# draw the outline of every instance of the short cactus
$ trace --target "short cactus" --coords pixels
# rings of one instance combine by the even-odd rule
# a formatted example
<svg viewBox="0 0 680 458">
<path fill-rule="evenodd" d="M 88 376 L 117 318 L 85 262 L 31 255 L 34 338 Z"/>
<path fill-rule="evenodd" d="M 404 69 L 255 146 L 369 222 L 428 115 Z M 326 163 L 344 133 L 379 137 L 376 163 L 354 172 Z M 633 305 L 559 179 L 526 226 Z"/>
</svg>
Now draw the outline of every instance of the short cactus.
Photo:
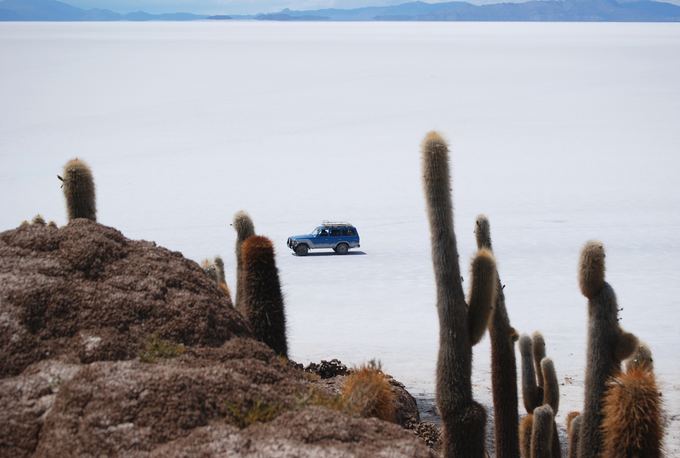
<svg viewBox="0 0 680 458">
<path fill-rule="evenodd" d="M 217 271 L 216 266 L 207 259 L 205 259 L 201 262 L 201 266 L 204 271 L 212 281 L 214 281 L 217 285 L 218 281 L 218 275 Z"/>
<path fill-rule="evenodd" d="M 518 333 L 511 326 L 505 303 L 505 298 L 502 285 L 497 273 L 496 294 L 496 299 L 492 316 L 489 322 L 489 333 L 491 344 L 492 385 L 494 409 L 495 446 L 497 458 L 515 458 L 519 456 L 518 413 L 517 372 L 514 344 Z M 487 249 L 492 251 L 492 242 L 490 234 L 490 224 L 487 216 L 479 215 L 476 222 L 475 232 L 478 249 Z"/>
<path fill-rule="evenodd" d="M 621 361 L 631 355 L 637 346 L 637 340 L 635 336 L 622 330 L 618 323 L 618 306 L 614 290 L 605 280 L 605 251 L 601 242 L 591 241 L 586 244 L 581 252 L 578 277 L 581 291 L 588 299 L 588 340 L 585 385 L 585 399 L 579 441 L 579 458 L 599 457 L 603 450 L 602 422 L 603 418 L 601 407 L 609 379 L 619 373 Z"/>
<path fill-rule="evenodd" d="M 568 417 L 568 424 L 567 428 L 568 438 L 567 454 L 568 458 L 578 458 L 578 446 L 580 434 L 580 430 L 582 421 L 581 415 L 577 412 L 572 412 L 577 414 L 573 417 Z M 571 418 L 570 422 L 569 418 Z"/>
<path fill-rule="evenodd" d="M 344 409 L 350 413 L 364 417 L 374 417 L 385 421 L 396 422 L 395 395 L 387 378 L 381 370 L 379 366 L 367 365 L 352 372 L 345 380 L 341 393 L 341 397 Z"/>
<path fill-rule="evenodd" d="M 521 335 L 519 341 L 519 347 L 521 358 L 522 376 L 521 378 L 523 403 L 527 413 L 533 413 L 534 409 L 543 404 L 543 389 L 538 386 L 533 356 L 533 343 L 531 338 L 527 335 Z"/>
<path fill-rule="evenodd" d="M 604 440 L 602 458 L 628 457 L 645 457 L 654 458 L 662 456 L 662 442 L 664 433 L 661 396 L 657 387 L 651 361 L 651 353 L 646 345 L 640 345 L 636 353 L 627 364 L 627 371 L 610 379 L 602 408 L 603 418 L 602 429 Z"/>
<path fill-rule="evenodd" d="M 286 333 L 286 324 L 283 300 L 272 242 L 267 238 L 259 236 L 251 236 L 242 245 L 243 281 L 243 299 L 244 315 L 250 323 L 256 337 L 272 348 L 278 354 L 287 357 L 288 351 Z"/>
<path fill-rule="evenodd" d="M 531 442 L 531 458 L 552 458 L 553 454 L 552 448 L 553 440 L 553 435 L 557 433 L 554 428 L 554 414 L 552 409 L 547 403 L 535 409 L 533 415 L 532 433 Z"/>
<path fill-rule="evenodd" d="M 255 231 L 253 221 L 247 213 L 243 211 L 239 211 L 234 216 L 232 225 L 237 233 L 237 237 L 235 247 L 235 253 L 237 266 L 236 279 L 236 290 L 235 305 L 238 311 L 243 312 L 243 281 L 242 276 L 243 272 L 242 261 L 242 245 L 244 241 L 255 234 Z"/>
<path fill-rule="evenodd" d="M 523 458 L 531 458 L 531 446 L 533 423 L 533 414 L 529 414 L 521 418 L 519 426 L 519 433 L 520 453 Z"/>
<path fill-rule="evenodd" d="M 543 388 L 544 384 L 544 378 L 542 372 L 541 362 L 546 356 L 545 341 L 542 335 L 539 331 L 535 331 L 532 335 L 532 347 L 533 353 L 534 365 L 536 369 L 536 374 L 538 387 Z"/>
<path fill-rule="evenodd" d="M 96 221 L 95 187 L 92 173 L 88 165 L 84 162 L 76 158 L 71 160 L 64 166 L 63 177 L 58 177 L 62 182 L 63 189 L 66 200 L 68 217 L 69 221 L 78 218 L 84 218 Z"/>
<path fill-rule="evenodd" d="M 43 215 L 37 214 L 32 220 L 32 224 L 37 225 L 44 226 L 47 224 L 42 216 Z"/>
<path fill-rule="evenodd" d="M 422 167 L 424 179 L 424 186 L 431 236 L 432 256 L 437 292 L 437 307 L 440 327 L 437 369 L 436 397 L 443 424 L 443 453 L 446 458 L 458 457 L 475 458 L 484 456 L 486 412 L 482 406 L 473 400 L 471 380 L 472 362 L 472 345 L 481 338 L 487 325 L 495 298 L 497 280 L 495 262 L 492 253 L 485 249 L 480 250 L 473 261 L 471 297 L 466 304 L 461 278 L 453 221 L 449 171 L 449 153 L 447 144 L 437 132 L 429 132 L 422 143 Z"/>
<path fill-rule="evenodd" d="M 214 257 L 214 263 L 216 270 L 217 275 L 218 283 L 225 283 L 226 285 L 225 267 L 223 259 L 219 256 Z"/>
</svg>

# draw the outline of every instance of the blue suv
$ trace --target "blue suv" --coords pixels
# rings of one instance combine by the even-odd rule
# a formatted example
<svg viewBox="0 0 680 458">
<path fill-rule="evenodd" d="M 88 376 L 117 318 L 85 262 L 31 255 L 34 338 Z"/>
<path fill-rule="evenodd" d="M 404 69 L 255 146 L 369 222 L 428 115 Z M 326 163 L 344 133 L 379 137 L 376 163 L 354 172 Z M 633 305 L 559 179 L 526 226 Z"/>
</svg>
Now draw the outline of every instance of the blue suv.
<svg viewBox="0 0 680 458">
<path fill-rule="evenodd" d="M 331 248 L 338 254 L 345 255 L 350 248 L 360 247 L 360 240 L 359 235 L 355 227 L 349 223 L 331 222 L 324 222 L 309 234 L 288 237 L 287 244 L 298 256 L 305 256 L 310 249 Z"/>
</svg>

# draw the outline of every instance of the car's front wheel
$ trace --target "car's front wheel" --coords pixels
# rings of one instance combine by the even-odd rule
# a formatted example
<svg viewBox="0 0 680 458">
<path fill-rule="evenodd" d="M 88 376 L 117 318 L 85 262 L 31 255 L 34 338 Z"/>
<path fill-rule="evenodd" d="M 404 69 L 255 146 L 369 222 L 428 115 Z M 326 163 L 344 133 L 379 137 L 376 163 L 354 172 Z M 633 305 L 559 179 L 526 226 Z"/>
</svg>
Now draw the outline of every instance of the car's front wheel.
<svg viewBox="0 0 680 458">
<path fill-rule="evenodd" d="M 303 244 L 300 244 L 296 246 L 295 251 L 296 255 L 299 256 L 306 256 L 308 253 L 309 249 L 307 245 Z"/>
<path fill-rule="evenodd" d="M 335 251 L 338 254 L 343 255 L 348 253 L 349 248 L 348 244 L 344 243 L 341 243 L 336 246 Z"/>
</svg>

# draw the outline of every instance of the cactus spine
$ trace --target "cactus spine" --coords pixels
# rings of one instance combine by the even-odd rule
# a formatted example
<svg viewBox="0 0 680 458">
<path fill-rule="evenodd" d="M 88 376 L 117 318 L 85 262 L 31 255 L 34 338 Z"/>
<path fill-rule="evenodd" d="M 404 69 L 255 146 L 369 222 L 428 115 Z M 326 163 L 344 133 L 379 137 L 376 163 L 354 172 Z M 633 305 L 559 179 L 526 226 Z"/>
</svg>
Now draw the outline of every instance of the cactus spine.
<svg viewBox="0 0 680 458">
<path fill-rule="evenodd" d="M 614 290 L 605 280 L 605 253 L 602 243 L 590 240 L 582 249 L 579 266 L 579 283 L 581 291 L 588 300 L 588 315 L 589 319 L 586 374 L 585 381 L 585 399 L 579 441 L 579 457 L 585 458 L 601 456 L 603 449 L 602 422 L 603 417 L 601 408 L 606 389 L 607 380 L 620 371 L 620 362 L 632 354 L 637 345 L 637 339 L 632 334 L 624 332 L 618 325 L 618 307 Z"/>
<path fill-rule="evenodd" d="M 640 345 L 637 352 L 627 363 L 627 371 L 609 380 L 603 406 L 603 422 L 604 450 L 602 456 L 606 458 L 627 457 L 643 457 L 654 458 L 662 456 L 662 442 L 664 434 L 661 397 L 656 384 L 650 350 L 644 345 Z"/>
<path fill-rule="evenodd" d="M 245 315 L 250 323 L 256 337 L 268 345 L 278 354 L 287 357 L 287 344 L 284 306 L 272 242 L 267 238 L 259 236 L 251 236 L 242 245 L 243 279 L 243 300 Z"/>
<path fill-rule="evenodd" d="M 249 215 L 243 211 L 239 211 L 234 216 L 232 225 L 234 228 L 237 234 L 235 253 L 237 265 L 236 280 L 236 292 L 235 303 L 236 309 L 242 313 L 244 312 L 243 297 L 244 297 L 243 290 L 244 281 L 243 278 L 242 246 L 246 239 L 255 235 L 254 225 Z"/>
<path fill-rule="evenodd" d="M 69 221 L 78 218 L 84 218 L 96 221 L 95 187 L 92 172 L 86 163 L 76 158 L 66 163 L 63 173 L 63 177 L 58 177 L 62 182 L 64 194 L 66 199 L 68 218 Z"/>
<path fill-rule="evenodd" d="M 473 276 L 469 308 L 466 302 L 461 281 L 450 191 L 448 155 L 448 146 L 438 133 L 430 131 L 422 142 L 422 167 L 424 178 L 424 186 L 431 236 L 432 256 L 437 292 L 437 307 L 440 327 L 437 369 L 436 397 L 443 424 L 443 453 L 446 458 L 457 457 L 475 458 L 484 456 L 486 412 L 482 406 L 473 400 L 471 382 L 473 337 L 482 337 L 471 333 L 487 326 L 496 288 L 496 269 L 492 254 L 487 250 L 479 250 L 473 262 Z M 470 307 L 479 307 L 484 310 L 470 310 Z M 490 302 L 486 305 L 479 297 Z"/>
<path fill-rule="evenodd" d="M 489 323 L 489 332 L 491 344 L 492 378 L 492 384 L 494 407 L 495 446 L 497 458 L 514 458 L 519 457 L 517 373 L 514 345 L 516 334 L 510 323 L 505 303 L 505 298 L 502 285 L 497 272 L 496 297 L 493 314 Z M 490 225 L 487 216 L 479 215 L 476 222 L 475 232 L 478 249 L 487 249 L 492 252 L 492 243 L 490 233 Z"/>
</svg>

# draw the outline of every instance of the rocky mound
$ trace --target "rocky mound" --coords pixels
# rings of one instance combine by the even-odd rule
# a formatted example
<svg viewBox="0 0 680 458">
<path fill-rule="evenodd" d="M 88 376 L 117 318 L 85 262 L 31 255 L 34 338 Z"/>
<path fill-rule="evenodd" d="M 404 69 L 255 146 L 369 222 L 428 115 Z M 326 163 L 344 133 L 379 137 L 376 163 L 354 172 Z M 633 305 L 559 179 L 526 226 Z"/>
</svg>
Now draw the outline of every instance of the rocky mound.
<svg viewBox="0 0 680 458">
<path fill-rule="evenodd" d="M 75 220 L 62 229 L 34 223 L 0 234 L 0 425 L 0 457 L 8 456 L 291 456 L 434 456 L 409 430 L 375 419 L 352 418 L 337 409 L 337 400 L 320 382 L 318 376 L 303 371 L 251 337 L 250 329 L 225 295 L 197 264 L 150 242 L 131 241 L 115 230 L 86 220 Z"/>
</svg>

